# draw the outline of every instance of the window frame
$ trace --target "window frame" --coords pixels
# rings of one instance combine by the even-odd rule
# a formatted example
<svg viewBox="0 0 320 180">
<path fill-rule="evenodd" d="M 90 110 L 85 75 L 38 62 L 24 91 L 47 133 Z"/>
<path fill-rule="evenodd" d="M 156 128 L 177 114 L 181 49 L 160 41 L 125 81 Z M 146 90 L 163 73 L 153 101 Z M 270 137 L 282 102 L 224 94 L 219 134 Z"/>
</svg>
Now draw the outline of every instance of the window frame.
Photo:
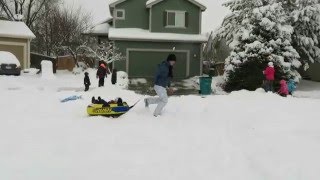
<svg viewBox="0 0 320 180">
<path fill-rule="evenodd" d="M 165 28 L 171 28 L 184 29 L 188 28 L 186 26 L 186 15 L 187 11 L 175 10 L 167 10 L 165 11 L 166 13 L 166 23 Z M 177 17 L 177 13 L 184 13 L 184 25 L 182 26 L 177 26 L 176 17 Z M 170 13 L 174 13 L 175 15 L 175 25 L 168 25 L 169 19 L 169 18 L 168 14 Z"/>
<path fill-rule="evenodd" d="M 115 12 L 115 19 L 120 20 L 125 20 L 125 10 L 123 9 L 116 9 Z M 118 12 L 122 12 L 123 16 L 122 17 L 118 17 Z"/>
</svg>

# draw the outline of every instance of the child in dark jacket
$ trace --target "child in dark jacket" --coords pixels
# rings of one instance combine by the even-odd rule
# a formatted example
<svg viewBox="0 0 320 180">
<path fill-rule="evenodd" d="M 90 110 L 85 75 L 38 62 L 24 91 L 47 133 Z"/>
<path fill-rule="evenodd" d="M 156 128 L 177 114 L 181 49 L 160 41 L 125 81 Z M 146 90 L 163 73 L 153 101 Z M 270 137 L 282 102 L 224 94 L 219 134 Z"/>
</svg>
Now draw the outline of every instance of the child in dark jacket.
<svg viewBox="0 0 320 180">
<path fill-rule="evenodd" d="M 89 73 L 87 72 L 85 72 L 84 83 L 85 87 L 85 91 L 88 91 L 89 89 L 89 87 L 91 84 L 89 76 Z"/>
</svg>

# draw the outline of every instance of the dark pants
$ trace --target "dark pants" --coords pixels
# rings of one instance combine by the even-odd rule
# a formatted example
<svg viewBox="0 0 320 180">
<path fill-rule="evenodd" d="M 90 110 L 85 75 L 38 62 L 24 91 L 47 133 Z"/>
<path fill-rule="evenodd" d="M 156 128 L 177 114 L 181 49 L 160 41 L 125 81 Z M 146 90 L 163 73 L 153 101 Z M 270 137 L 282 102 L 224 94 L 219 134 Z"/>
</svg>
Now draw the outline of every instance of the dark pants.
<svg viewBox="0 0 320 180">
<path fill-rule="evenodd" d="M 267 92 L 272 91 L 270 92 L 274 92 L 274 88 L 273 85 L 274 81 L 270 80 L 265 80 L 265 91 Z"/>
<path fill-rule="evenodd" d="M 89 85 L 85 85 L 85 91 L 88 91 L 89 89 Z"/>
<path fill-rule="evenodd" d="M 104 85 L 104 76 L 103 78 L 99 78 L 99 87 L 103 87 Z"/>
</svg>

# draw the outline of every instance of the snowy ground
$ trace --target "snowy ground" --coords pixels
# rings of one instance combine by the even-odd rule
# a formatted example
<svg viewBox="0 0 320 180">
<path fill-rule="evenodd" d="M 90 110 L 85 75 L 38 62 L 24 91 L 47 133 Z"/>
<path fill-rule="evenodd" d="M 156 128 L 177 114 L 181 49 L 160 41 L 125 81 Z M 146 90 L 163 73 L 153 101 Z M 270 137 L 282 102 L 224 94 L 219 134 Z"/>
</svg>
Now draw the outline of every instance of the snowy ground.
<svg viewBox="0 0 320 180">
<path fill-rule="evenodd" d="M 241 91 L 226 95 L 217 95 L 204 98 L 195 95 L 171 97 L 163 115 L 157 119 L 152 116 L 153 106 L 146 110 L 142 102 L 127 114 L 118 119 L 110 119 L 102 117 L 87 117 L 86 108 L 92 96 L 100 96 L 109 99 L 121 96 L 131 104 L 144 96 L 110 85 L 109 78 L 105 88 L 93 88 L 87 93 L 82 92 L 83 76 L 60 73 L 53 80 L 46 80 L 34 74 L 17 77 L 0 76 L 0 138 L 0 180 L 97 180 L 101 179 L 124 180 L 225 180 L 317 180 L 320 176 L 320 124 L 319 119 L 320 83 L 303 82 L 297 95 L 305 98 L 283 98 L 273 94 L 267 94 L 259 90 L 255 92 Z M 71 95 L 83 95 L 81 100 L 60 104 L 60 100 Z M 94 79 L 94 73 L 90 73 L 92 82 L 95 87 L 98 81 Z"/>
</svg>

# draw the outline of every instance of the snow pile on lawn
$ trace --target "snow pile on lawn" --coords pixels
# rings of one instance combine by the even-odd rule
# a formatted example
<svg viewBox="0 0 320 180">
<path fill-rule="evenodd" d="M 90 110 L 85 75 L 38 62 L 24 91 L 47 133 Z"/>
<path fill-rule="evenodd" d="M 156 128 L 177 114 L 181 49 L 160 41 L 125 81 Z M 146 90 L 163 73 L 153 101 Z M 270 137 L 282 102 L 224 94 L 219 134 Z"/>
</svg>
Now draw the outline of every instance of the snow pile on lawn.
<svg viewBox="0 0 320 180">
<path fill-rule="evenodd" d="M 88 117 L 86 113 L 86 107 L 90 102 L 92 96 L 100 96 L 108 100 L 118 97 L 122 98 L 131 105 L 143 96 L 112 86 L 109 77 L 104 88 L 96 88 L 95 74 L 90 72 L 93 86 L 89 92 L 71 90 L 57 91 L 57 89 L 67 87 L 82 87 L 83 75 L 57 74 L 55 79 L 50 82 L 42 80 L 39 76 L 0 77 L 0 92 L 2 100 L 0 102 L 1 113 L 0 130 L 0 179 L 21 180 L 66 180 L 75 179 L 80 180 L 109 179 L 124 180 L 131 179 L 148 180 L 153 179 L 184 180 L 207 179 L 230 180 L 241 179 L 246 180 L 275 179 L 298 179 L 317 180 L 320 176 L 318 169 L 320 165 L 320 145 L 319 140 L 320 134 L 319 110 L 320 100 L 314 99 L 283 98 L 271 93 L 242 91 L 234 92 L 229 95 L 219 95 L 202 98 L 198 96 L 189 96 L 171 97 L 162 117 L 156 118 L 152 116 L 154 106 L 146 109 L 142 101 L 133 109 L 119 119 L 112 119 L 101 117 Z M 71 95 L 82 95 L 83 99 L 60 104 L 59 100 Z M 9 90 L 8 87 L 20 87 L 21 89 Z"/>
<path fill-rule="evenodd" d="M 137 85 L 142 84 L 146 84 L 147 82 L 147 80 L 143 78 L 134 78 L 136 79 L 132 79 L 130 80 L 130 84 Z"/>
</svg>

